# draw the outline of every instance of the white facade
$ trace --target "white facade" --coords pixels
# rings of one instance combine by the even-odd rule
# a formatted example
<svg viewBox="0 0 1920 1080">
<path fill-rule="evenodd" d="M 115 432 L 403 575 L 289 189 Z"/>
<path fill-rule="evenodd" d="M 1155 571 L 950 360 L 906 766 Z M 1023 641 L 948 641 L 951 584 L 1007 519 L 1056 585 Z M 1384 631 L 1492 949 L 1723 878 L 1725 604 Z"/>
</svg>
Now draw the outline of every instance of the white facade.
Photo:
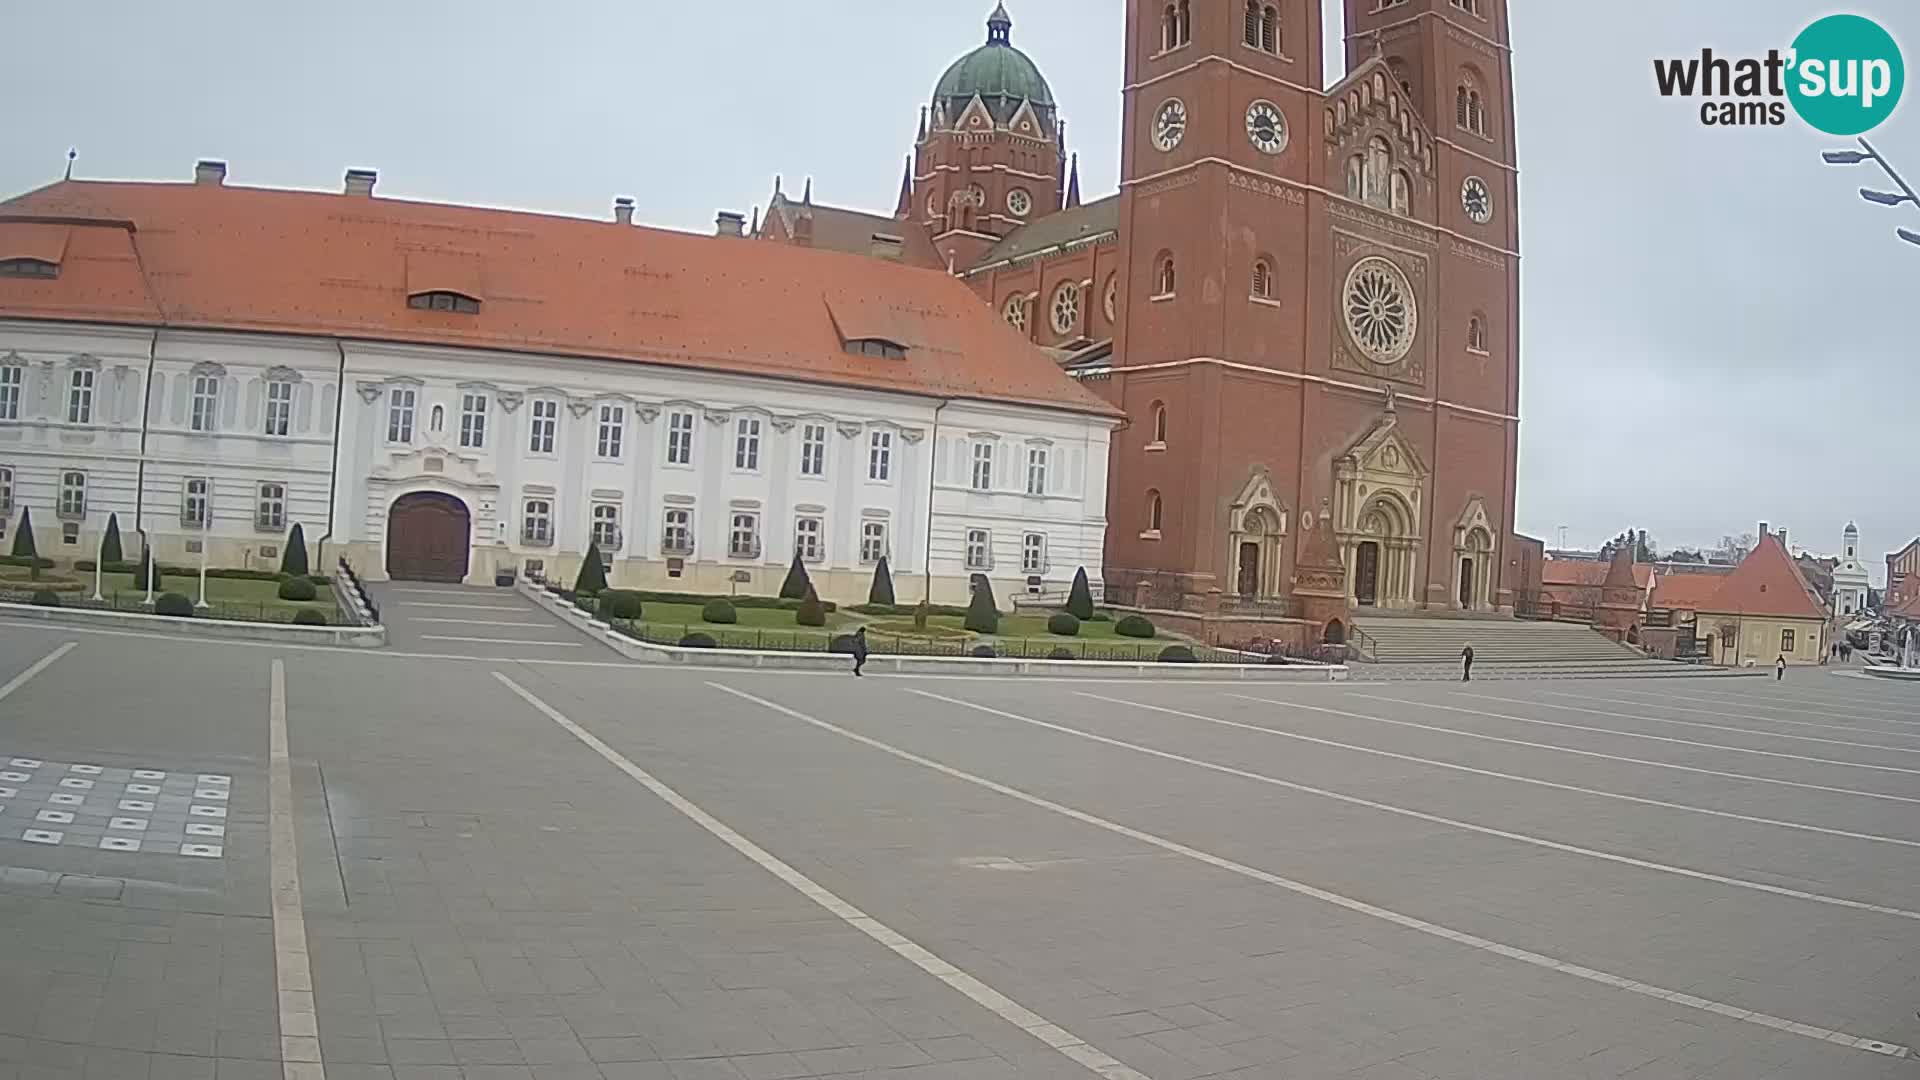
<svg viewBox="0 0 1920 1080">
<path fill-rule="evenodd" d="M 1870 593 L 1870 581 L 1867 567 L 1858 560 L 1858 529 L 1850 521 L 1843 532 L 1842 555 L 1833 575 L 1832 602 L 1832 614 L 1841 618 L 1857 615 L 1867 610 Z"/>
<path fill-rule="evenodd" d="M 824 599 L 864 602 L 878 555 L 887 555 L 900 603 L 919 600 L 931 565 L 934 603 L 965 603 L 971 574 L 987 573 L 1002 604 L 1025 589 L 1065 590 L 1079 567 L 1101 579 L 1110 419 L 1065 411 L 817 385 L 642 363 L 310 338 L 0 320 L 0 496 L 8 546 L 23 507 L 32 506 L 40 552 L 56 559 L 91 558 L 109 513 L 118 513 L 129 559 L 146 531 L 162 561 L 196 559 L 202 493 L 211 492 L 210 556 L 216 565 L 275 567 L 289 527 L 301 522 L 316 561 L 344 554 L 370 581 L 388 576 L 389 512 L 403 496 L 430 491 L 457 499 L 468 517 L 467 582 L 488 584 L 502 567 L 570 581 L 597 527 L 616 586 L 705 593 L 773 593 L 800 546 Z"/>
</svg>

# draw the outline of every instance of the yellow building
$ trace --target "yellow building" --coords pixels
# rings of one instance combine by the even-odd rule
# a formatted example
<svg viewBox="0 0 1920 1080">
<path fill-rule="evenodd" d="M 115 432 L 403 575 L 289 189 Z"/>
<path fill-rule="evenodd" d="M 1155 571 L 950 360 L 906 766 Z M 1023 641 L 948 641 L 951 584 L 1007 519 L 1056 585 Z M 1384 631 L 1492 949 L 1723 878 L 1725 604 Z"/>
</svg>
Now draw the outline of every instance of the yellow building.
<svg viewBox="0 0 1920 1080">
<path fill-rule="evenodd" d="M 1827 612 L 1778 538 L 1762 526 L 1757 546 L 1696 610 L 1696 633 L 1707 639 L 1709 661 L 1724 666 L 1771 665 L 1783 657 L 1789 665 L 1819 664 L 1827 649 Z"/>
</svg>

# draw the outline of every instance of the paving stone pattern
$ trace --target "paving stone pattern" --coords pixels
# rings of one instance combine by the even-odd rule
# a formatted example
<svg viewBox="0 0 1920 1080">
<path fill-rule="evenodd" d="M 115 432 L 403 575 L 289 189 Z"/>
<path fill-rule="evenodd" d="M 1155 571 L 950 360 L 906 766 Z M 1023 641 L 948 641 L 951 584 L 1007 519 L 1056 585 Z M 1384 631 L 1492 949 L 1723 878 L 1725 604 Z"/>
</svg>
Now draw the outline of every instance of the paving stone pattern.
<svg viewBox="0 0 1920 1080">
<path fill-rule="evenodd" d="M 229 774 L 113 767 L 0 754 L 0 837 L 44 845 L 80 846 L 109 851 L 160 853 L 202 858 L 224 857 L 227 809 L 233 781 Z"/>
</svg>

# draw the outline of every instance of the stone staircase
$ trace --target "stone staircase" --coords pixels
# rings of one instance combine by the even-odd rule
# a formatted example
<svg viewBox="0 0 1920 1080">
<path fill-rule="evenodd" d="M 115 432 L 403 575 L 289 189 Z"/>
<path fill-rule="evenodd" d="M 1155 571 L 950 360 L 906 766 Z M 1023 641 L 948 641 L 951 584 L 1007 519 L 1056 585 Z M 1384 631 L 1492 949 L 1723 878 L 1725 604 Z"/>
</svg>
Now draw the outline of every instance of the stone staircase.
<svg viewBox="0 0 1920 1080">
<path fill-rule="evenodd" d="M 1729 674 L 1728 670 L 1693 664 L 1651 659 L 1633 648 L 1616 643 L 1582 624 L 1487 618 L 1425 618 L 1401 616 L 1360 616 L 1354 623 L 1364 636 L 1370 662 L 1353 665 L 1355 678 L 1459 678 L 1461 648 L 1470 643 L 1475 651 L 1475 678 L 1587 678 L 1605 676 L 1667 677 Z"/>
</svg>

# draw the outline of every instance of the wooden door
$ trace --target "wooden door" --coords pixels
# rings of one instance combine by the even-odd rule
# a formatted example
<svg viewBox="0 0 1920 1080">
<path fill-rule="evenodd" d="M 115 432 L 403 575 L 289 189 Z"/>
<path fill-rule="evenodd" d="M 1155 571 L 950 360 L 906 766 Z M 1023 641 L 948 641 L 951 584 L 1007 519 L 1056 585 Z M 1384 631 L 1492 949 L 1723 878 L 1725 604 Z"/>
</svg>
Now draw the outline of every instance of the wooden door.
<svg viewBox="0 0 1920 1080">
<path fill-rule="evenodd" d="M 1368 540 L 1357 547 L 1355 558 L 1355 600 L 1359 605 L 1374 606 L 1377 600 L 1379 565 L 1379 544 Z"/>
<path fill-rule="evenodd" d="M 1260 548 L 1255 542 L 1243 542 L 1239 547 L 1237 586 L 1238 595 L 1249 599 L 1257 597 L 1259 590 Z"/>
<path fill-rule="evenodd" d="M 423 492 L 404 496 L 393 504 L 387 522 L 387 572 L 390 579 L 458 583 L 467 575 L 470 551 L 470 518 L 465 504 L 458 499 L 444 494 Z"/>
<path fill-rule="evenodd" d="M 1474 605 L 1474 583 L 1475 561 L 1472 557 L 1466 557 L 1461 560 L 1459 575 L 1458 600 L 1462 609 L 1471 609 Z"/>
</svg>

